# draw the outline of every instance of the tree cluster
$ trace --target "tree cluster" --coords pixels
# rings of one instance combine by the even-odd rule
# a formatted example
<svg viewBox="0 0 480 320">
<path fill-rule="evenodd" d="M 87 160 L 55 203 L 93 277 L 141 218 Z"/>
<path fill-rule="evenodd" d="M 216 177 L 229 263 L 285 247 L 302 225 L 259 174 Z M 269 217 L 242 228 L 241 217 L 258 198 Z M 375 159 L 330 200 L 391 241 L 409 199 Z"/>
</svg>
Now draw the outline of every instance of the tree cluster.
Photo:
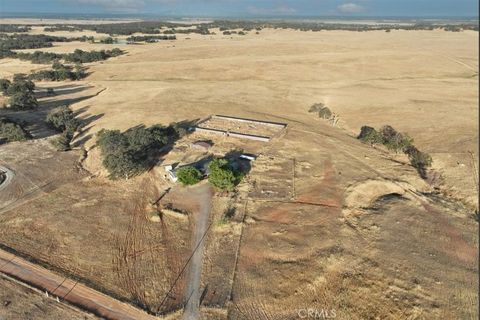
<svg viewBox="0 0 480 320">
<path fill-rule="evenodd" d="M 83 66 L 78 63 L 74 67 L 62 64 L 57 61 L 52 64 L 52 69 L 48 70 L 40 70 L 32 73 L 29 76 L 30 79 L 38 81 L 44 80 L 51 81 L 76 80 L 80 80 L 86 77 L 86 73 Z"/>
<path fill-rule="evenodd" d="M 313 105 L 312 105 L 309 110 L 310 113 L 317 113 L 320 118 L 325 119 L 329 119 L 332 117 L 332 113 L 331 110 L 322 103 L 317 103 Z"/>
<path fill-rule="evenodd" d="M 75 118 L 73 111 L 67 106 L 64 106 L 53 110 L 47 115 L 46 122 L 50 127 L 57 131 L 62 133 L 56 138 L 50 141 L 55 147 L 59 151 L 66 151 L 72 149 L 70 144 L 73 138 L 74 134 L 78 129 L 80 125 L 79 120 Z"/>
<path fill-rule="evenodd" d="M 32 29 L 31 28 L 30 26 L 19 25 L 13 24 L 0 24 L 0 32 L 3 33 L 21 33 L 28 32 Z"/>
<path fill-rule="evenodd" d="M 20 110 L 24 110 L 33 109 L 38 106 L 38 102 L 34 94 L 35 85 L 32 81 L 27 79 L 24 74 L 15 74 L 14 77 L 13 82 L 11 82 L 7 79 L 0 79 L 0 88 L 3 94 L 9 97 L 8 102 L 8 107 L 13 109 Z"/>
<path fill-rule="evenodd" d="M 413 139 L 407 135 L 396 131 L 393 127 L 387 125 L 378 130 L 378 131 L 372 127 L 367 126 L 363 126 L 359 135 L 357 138 L 367 143 L 374 144 L 382 144 L 390 150 L 397 152 L 401 151 L 409 157 L 410 163 L 417 171 L 422 178 L 426 178 L 426 169 L 432 165 L 432 159 L 429 154 L 419 151 L 413 144 Z"/>
<path fill-rule="evenodd" d="M 123 50 L 115 48 L 111 50 L 89 51 L 84 51 L 80 49 L 76 49 L 73 53 L 67 53 L 63 54 L 48 52 L 36 51 L 32 53 L 27 53 L 19 52 L 20 53 L 11 52 L 14 53 L 8 57 L 17 58 L 23 60 L 28 60 L 33 63 L 46 64 L 51 63 L 56 60 L 63 60 L 67 62 L 78 63 L 86 63 L 90 62 L 101 61 L 124 54 Z"/>
<path fill-rule="evenodd" d="M 131 36 L 126 39 L 129 42 L 153 42 L 159 40 L 176 40 L 176 36 L 174 35 L 169 36 L 167 35 L 159 35 L 157 36 Z"/>
<path fill-rule="evenodd" d="M 25 49 L 34 49 L 39 48 L 52 47 L 54 42 L 86 41 L 87 37 L 75 37 L 71 38 L 67 37 L 61 37 L 42 34 L 35 35 L 29 34 L 15 34 L 7 35 L 9 34 L 0 34 L 0 51 L 8 50 Z"/>
<path fill-rule="evenodd" d="M 24 129 L 22 125 L 10 119 L 4 118 L 0 118 L 0 141 L 5 140 L 8 142 L 20 141 L 24 141 L 30 139 L 31 135 Z"/>
<path fill-rule="evenodd" d="M 184 134 L 184 129 L 175 124 L 167 126 L 155 125 L 147 128 L 143 127 L 136 127 L 123 132 L 116 130 L 101 130 L 97 135 L 97 145 L 100 149 L 102 154 L 104 167 L 108 170 L 112 179 L 123 178 L 127 179 L 148 169 L 151 164 L 153 158 L 160 150 L 164 146 L 173 142 Z"/>
<path fill-rule="evenodd" d="M 222 159 L 218 158 L 211 161 L 209 165 L 209 174 L 208 178 L 210 183 L 216 188 L 222 190 L 228 191 L 232 191 L 236 185 L 240 182 L 243 177 L 242 173 L 234 170 L 227 159 Z"/>
<path fill-rule="evenodd" d="M 176 173 L 179 181 L 184 185 L 193 185 L 201 181 L 203 177 L 200 171 L 194 167 L 192 166 L 185 166 L 180 168 L 176 171 Z"/>
<path fill-rule="evenodd" d="M 54 26 L 45 27 L 44 30 L 46 32 L 66 31 L 72 32 L 77 31 L 83 31 L 83 28 L 77 26 L 63 25 L 52 25 Z"/>
</svg>

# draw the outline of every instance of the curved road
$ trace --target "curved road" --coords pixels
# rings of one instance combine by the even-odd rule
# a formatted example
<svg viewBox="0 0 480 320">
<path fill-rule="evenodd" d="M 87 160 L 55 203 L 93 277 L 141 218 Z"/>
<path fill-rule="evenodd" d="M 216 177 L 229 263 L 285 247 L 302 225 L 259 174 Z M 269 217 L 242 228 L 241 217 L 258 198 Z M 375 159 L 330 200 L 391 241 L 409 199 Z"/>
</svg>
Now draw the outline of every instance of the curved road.
<svg viewBox="0 0 480 320">
<path fill-rule="evenodd" d="M 11 181 L 12 180 L 14 175 L 13 171 L 3 166 L 0 166 L 0 173 L 4 175 L 5 177 L 6 178 L 2 181 L 0 181 L 0 191 L 4 189 Z"/>
</svg>

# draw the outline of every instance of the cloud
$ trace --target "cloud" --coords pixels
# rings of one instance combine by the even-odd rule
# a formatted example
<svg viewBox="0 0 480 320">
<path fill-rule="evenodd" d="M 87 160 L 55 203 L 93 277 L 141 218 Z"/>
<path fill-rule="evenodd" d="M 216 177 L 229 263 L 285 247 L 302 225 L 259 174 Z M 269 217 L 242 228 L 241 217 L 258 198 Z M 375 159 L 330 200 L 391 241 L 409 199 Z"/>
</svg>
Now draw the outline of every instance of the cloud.
<svg viewBox="0 0 480 320">
<path fill-rule="evenodd" d="M 338 6 L 337 9 L 339 12 L 348 14 L 353 13 L 360 13 L 364 11 L 364 7 L 360 5 L 353 3 L 346 3 Z"/>
<path fill-rule="evenodd" d="M 291 7 L 284 5 L 279 5 L 279 6 L 271 8 L 262 8 L 254 6 L 250 6 L 246 9 L 250 14 L 257 15 L 273 15 L 277 14 L 282 15 L 290 15 L 294 14 L 298 11 L 297 10 Z"/>
</svg>

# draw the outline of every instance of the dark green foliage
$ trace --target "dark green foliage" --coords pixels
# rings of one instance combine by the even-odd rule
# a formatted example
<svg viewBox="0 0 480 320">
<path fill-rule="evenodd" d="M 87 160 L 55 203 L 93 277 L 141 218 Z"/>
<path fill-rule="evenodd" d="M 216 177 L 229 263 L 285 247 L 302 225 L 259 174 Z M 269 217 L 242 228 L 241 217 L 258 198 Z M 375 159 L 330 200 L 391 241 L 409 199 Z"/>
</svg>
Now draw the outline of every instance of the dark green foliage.
<svg viewBox="0 0 480 320">
<path fill-rule="evenodd" d="M 0 140 L 4 139 L 9 142 L 18 141 L 23 141 L 27 140 L 31 138 L 30 134 L 18 123 L 9 119 L 4 118 L 0 118 Z"/>
<path fill-rule="evenodd" d="M 56 151 L 67 151 L 71 149 L 71 148 L 70 144 L 73 138 L 73 134 L 71 132 L 65 131 L 64 131 L 57 137 L 52 140 L 51 141 L 52 145 L 58 150 Z"/>
<path fill-rule="evenodd" d="M 80 27 L 76 27 L 63 25 L 52 25 L 54 26 L 46 27 L 45 26 L 44 31 L 47 32 L 66 31 L 72 32 L 75 31 L 82 31 L 84 30 Z"/>
<path fill-rule="evenodd" d="M 183 185 L 192 185 L 197 183 L 201 181 L 202 179 L 202 175 L 199 170 L 191 166 L 186 166 L 179 169 L 176 171 L 178 179 Z"/>
<path fill-rule="evenodd" d="M 413 140 L 408 135 L 397 132 L 392 126 L 387 125 L 383 127 L 379 130 L 383 137 L 384 142 L 383 143 L 388 149 L 396 152 L 401 151 L 410 146 L 412 146 Z"/>
<path fill-rule="evenodd" d="M 73 111 L 67 106 L 65 106 L 52 110 L 47 116 L 46 121 L 51 127 L 60 132 L 67 132 L 73 134 L 79 128 L 80 124 L 79 120 L 75 118 Z"/>
<path fill-rule="evenodd" d="M 18 58 L 22 60 L 27 60 L 33 63 L 42 64 L 46 64 L 54 62 L 56 60 L 63 60 L 67 62 L 78 63 L 83 63 L 99 61 L 105 60 L 114 57 L 124 54 L 122 50 L 118 48 L 115 48 L 111 50 L 89 51 L 85 51 L 77 49 L 72 53 L 65 53 L 65 54 L 46 52 L 40 51 L 36 51 L 32 53 L 15 52 L 11 51 L 0 51 L 0 59 L 3 52 L 4 57 Z"/>
<path fill-rule="evenodd" d="M 13 82 L 9 85 L 6 91 L 7 96 L 8 95 L 13 95 L 16 93 L 26 91 L 33 92 L 35 85 L 32 81 L 28 80 L 25 80 L 25 78 L 23 74 L 16 74 L 15 73 Z"/>
<path fill-rule="evenodd" d="M 11 83 L 12 82 L 7 79 L 0 79 L 0 90 L 3 94 L 7 94 L 8 89 L 11 84 Z"/>
<path fill-rule="evenodd" d="M 27 32 L 31 30 L 31 27 L 27 26 L 19 25 L 10 24 L 12 25 L 6 24 L 0 24 L 0 32 L 3 33 L 10 33 L 23 32 Z"/>
<path fill-rule="evenodd" d="M 408 135 L 397 132 L 393 127 L 386 125 L 381 128 L 378 132 L 374 128 L 367 126 L 363 126 L 358 137 L 362 141 L 374 144 L 384 144 L 387 148 L 396 152 L 401 151 L 405 153 L 409 158 L 411 165 L 418 170 L 417 171 L 421 177 L 425 179 L 427 168 L 431 166 L 432 162 L 432 158 L 429 154 L 419 151 L 413 144 L 413 139 L 408 136 Z"/>
<path fill-rule="evenodd" d="M 99 42 L 106 44 L 110 44 L 117 43 L 117 40 L 111 37 L 108 37 L 104 39 L 99 40 L 101 41 Z"/>
<path fill-rule="evenodd" d="M 52 70 L 40 70 L 31 74 L 30 74 L 29 78 L 39 81 L 44 80 L 52 81 L 75 80 L 79 80 L 83 78 L 87 75 L 84 70 L 84 69 L 80 64 L 76 64 L 75 70 L 70 66 L 65 65 L 61 64 L 57 61 L 55 61 L 52 66 Z"/>
<path fill-rule="evenodd" d="M 15 57 L 20 59 L 21 60 L 27 60 L 33 62 L 31 63 L 40 64 L 46 64 L 50 63 L 55 60 L 61 59 L 62 55 L 57 53 L 46 52 L 40 51 L 36 51 L 32 53 L 28 53 L 20 52 L 16 53 Z"/>
<path fill-rule="evenodd" d="M 7 58 L 15 58 L 17 54 L 16 52 L 6 49 L 4 49 L 0 48 L 0 59 Z"/>
<path fill-rule="evenodd" d="M 51 36 L 42 34 L 35 35 L 29 34 L 15 34 L 17 33 L 9 35 L 7 34 L 0 34 L 0 51 L 6 50 L 25 49 L 32 49 L 39 48 L 52 47 L 54 42 L 67 42 L 79 40 L 79 38 L 72 38 Z"/>
<path fill-rule="evenodd" d="M 408 155 L 411 165 L 415 168 L 416 168 L 418 172 L 422 178 L 426 178 L 426 169 L 432 165 L 432 159 L 430 155 L 426 153 L 420 151 L 413 145 L 406 148 L 404 152 Z"/>
<path fill-rule="evenodd" d="M 14 81 L 10 82 L 9 80 L 3 79 L 1 88 L 3 93 L 9 97 L 9 107 L 14 109 L 23 110 L 32 109 L 37 107 L 38 103 L 33 92 L 35 85 L 31 80 L 25 80 L 24 74 L 14 74 Z"/>
<path fill-rule="evenodd" d="M 310 113 L 317 113 L 320 118 L 325 119 L 330 119 L 332 115 L 332 114 L 331 110 L 322 103 L 319 103 L 312 105 L 309 110 Z"/>
<path fill-rule="evenodd" d="M 382 134 L 377 131 L 373 128 L 368 126 L 362 126 L 361 131 L 358 137 L 357 138 L 365 142 L 373 144 L 383 144 L 384 140 Z"/>
<path fill-rule="evenodd" d="M 147 170 L 151 163 L 151 157 L 158 152 L 165 145 L 172 142 L 180 137 L 181 131 L 178 125 L 174 124 L 167 127 L 159 125 L 155 125 L 149 128 L 137 127 L 128 130 L 123 133 L 117 130 L 101 130 L 97 135 L 97 143 L 103 155 L 103 164 L 110 174 L 110 177 L 114 179 L 123 177 L 128 178 Z"/>
<path fill-rule="evenodd" d="M 215 187 L 221 190 L 232 191 L 236 184 L 240 182 L 242 177 L 239 173 L 235 172 L 230 166 L 228 160 L 224 159 L 216 159 L 209 163 L 209 182 Z"/>
<path fill-rule="evenodd" d="M 13 109 L 20 110 L 27 110 L 34 109 L 38 107 L 38 102 L 34 95 L 32 91 L 19 91 L 10 96 L 9 103 L 9 107 Z"/>
<path fill-rule="evenodd" d="M 72 53 L 63 55 L 63 59 L 67 62 L 78 63 L 87 63 L 97 61 L 106 60 L 106 59 L 124 54 L 122 50 L 118 48 L 113 48 L 115 49 L 110 50 L 90 51 L 90 52 L 77 49 Z"/>
<path fill-rule="evenodd" d="M 153 36 L 131 36 L 126 39 L 127 41 L 132 42 L 154 42 L 160 40 L 176 40 L 176 36 L 174 35 L 169 36 L 167 35 L 158 35 Z"/>
</svg>

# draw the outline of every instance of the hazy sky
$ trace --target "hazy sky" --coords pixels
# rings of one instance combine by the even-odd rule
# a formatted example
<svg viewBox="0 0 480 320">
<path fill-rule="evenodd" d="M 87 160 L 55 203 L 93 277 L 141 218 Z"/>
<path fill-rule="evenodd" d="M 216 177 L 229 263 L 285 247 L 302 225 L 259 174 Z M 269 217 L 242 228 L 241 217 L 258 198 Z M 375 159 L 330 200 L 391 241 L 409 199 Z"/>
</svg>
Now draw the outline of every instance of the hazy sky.
<svg viewBox="0 0 480 320">
<path fill-rule="evenodd" d="M 127 13 L 169 15 L 214 16 L 328 16 L 334 15 L 343 16 L 478 16 L 478 0 L 344 0 L 208 0 L 0 0 L 0 12 L 51 13 Z"/>
</svg>

